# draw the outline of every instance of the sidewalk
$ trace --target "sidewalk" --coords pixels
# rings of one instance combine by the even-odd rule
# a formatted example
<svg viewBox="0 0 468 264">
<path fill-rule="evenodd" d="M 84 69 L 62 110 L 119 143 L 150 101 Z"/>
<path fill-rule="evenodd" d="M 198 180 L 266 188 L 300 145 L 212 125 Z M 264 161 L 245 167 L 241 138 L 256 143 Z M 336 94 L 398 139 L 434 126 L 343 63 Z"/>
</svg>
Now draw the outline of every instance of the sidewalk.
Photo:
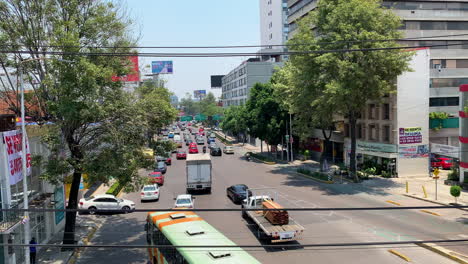
<svg viewBox="0 0 468 264">
<path fill-rule="evenodd" d="M 47 248 L 39 249 L 38 254 L 37 263 L 54 264 L 65 264 L 70 262 L 73 257 L 79 250 L 63 251 L 63 253 L 59 247 L 53 247 Z M 102 223 L 96 218 L 91 218 L 81 217 L 77 214 L 76 222 L 75 237 L 78 241 L 78 244 L 83 244 L 89 240 L 90 238 L 99 227 Z M 85 197 L 95 195 L 105 194 L 109 190 L 110 186 L 115 182 L 110 180 L 109 184 L 105 184 L 101 183 L 93 190 L 89 193 L 85 193 Z M 49 244 L 62 244 L 63 236 L 63 230 L 54 235 L 48 243 Z"/>
<path fill-rule="evenodd" d="M 47 248 L 39 249 L 38 254 L 37 263 L 46 264 L 67 264 L 75 253 L 77 250 L 65 251 L 62 252 L 60 247 L 53 247 Z M 81 244 L 88 240 L 90 236 L 92 236 L 99 226 L 101 222 L 97 221 L 97 222 L 88 218 L 81 218 L 77 216 L 77 219 L 75 233 L 75 238 L 78 239 L 78 244 Z M 49 244 L 62 244 L 63 234 L 63 230 L 54 235 L 48 243 Z"/>
</svg>

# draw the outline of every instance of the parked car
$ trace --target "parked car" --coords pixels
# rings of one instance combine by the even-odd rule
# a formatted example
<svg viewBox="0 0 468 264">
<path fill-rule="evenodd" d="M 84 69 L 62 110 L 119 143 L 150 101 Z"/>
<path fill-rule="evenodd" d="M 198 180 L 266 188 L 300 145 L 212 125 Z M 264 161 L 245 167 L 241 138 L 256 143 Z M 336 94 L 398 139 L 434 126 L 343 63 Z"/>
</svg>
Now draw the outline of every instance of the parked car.
<svg viewBox="0 0 468 264">
<path fill-rule="evenodd" d="M 207 144 L 214 143 L 215 141 L 215 139 L 213 138 L 208 138 L 207 140 Z"/>
<path fill-rule="evenodd" d="M 157 171 L 149 173 L 148 177 L 151 184 L 155 184 L 164 185 L 164 176 L 161 172 Z"/>
<path fill-rule="evenodd" d="M 197 144 L 195 142 L 191 142 L 189 145 L 189 149 L 191 147 L 197 147 Z"/>
<path fill-rule="evenodd" d="M 167 166 L 168 165 L 171 165 L 172 161 L 170 156 L 165 157 L 163 156 L 157 156 L 156 159 L 157 162 L 165 162 Z"/>
<path fill-rule="evenodd" d="M 187 154 L 186 151 L 183 151 L 181 150 L 177 152 L 176 157 L 178 160 L 181 159 L 185 159 L 187 158 Z"/>
<path fill-rule="evenodd" d="M 183 144 L 182 145 L 182 141 L 177 141 L 175 142 L 177 146 L 177 148 L 182 148 Z"/>
<path fill-rule="evenodd" d="M 97 210 L 123 210 L 125 214 L 135 209 L 135 203 L 132 201 L 115 197 L 114 195 L 104 194 L 100 195 L 92 196 L 85 198 L 79 200 L 78 209 L 88 209 L 90 214 L 95 214 Z"/>
<path fill-rule="evenodd" d="M 431 159 L 431 167 L 435 168 L 450 169 L 452 169 L 451 168 L 453 164 L 453 160 L 450 158 L 445 158 L 439 157 L 441 158 L 435 158 Z"/>
<path fill-rule="evenodd" d="M 210 155 L 215 156 L 222 156 L 222 152 L 220 148 L 216 146 L 217 147 L 214 147 L 210 148 Z"/>
<path fill-rule="evenodd" d="M 233 185 L 229 187 L 226 189 L 227 193 L 227 196 L 235 203 L 240 203 L 245 199 L 247 198 L 247 190 L 250 188 L 244 184 L 236 184 L 238 185 Z M 253 195 L 252 194 L 249 190 L 249 196 Z"/>
<path fill-rule="evenodd" d="M 194 208 L 194 200 L 195 198 L 188 194 L 184 194 L 182 195 L 178 195 L 177 198 L 174 198 L 175 201 L 174 208 Z"/>
<path fill-rule="evenodd" d="M 225 146 L 223 150 L 224 153 L 227 154 L 234 154 L 234 148 L 231 146 Z"/>
<path fill-rule="evenodd" d="M 195 146 L 190 146 L 189 149 L 189 154 L 195 154 L 199 153 L 198 148 Z"/>
<path fill-rule="evenodd" d="M 155 167 L 154 171 L 157 172 L 162 172 L 160 173 L 165 174 L 167 170 L 167 166 L 166 166 L 165 162 L 157 162 L 155 166 Z"/>
<path fill-rule="evenodd" d="M 174 138 L 174 133 L 172 132 L 171 131 L 168 135 L 169 140 L 170 139 Z"/>
<path fill-rule="evenodd" d="M 152 184 L 154 185 L 146 185 L 142 188 L 141 193 L 141 201 L 154 200 L 159 200 L 159 194 L 160 196 L 159 189 L 159 188 L 157 184 Z"/>
</svg>

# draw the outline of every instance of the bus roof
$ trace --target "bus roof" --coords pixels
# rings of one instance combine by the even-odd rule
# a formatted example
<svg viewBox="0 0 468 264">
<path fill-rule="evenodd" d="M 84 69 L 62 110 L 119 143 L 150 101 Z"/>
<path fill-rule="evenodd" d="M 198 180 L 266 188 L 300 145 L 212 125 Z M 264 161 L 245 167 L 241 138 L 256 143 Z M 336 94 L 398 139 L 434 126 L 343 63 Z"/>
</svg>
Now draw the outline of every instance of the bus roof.
<svg viewBox="0 0 468 264">
<path fill-rule="evenodd" d="M 237 245 L 200 217 L 193 212 L 148 212 L 148 221 L 151 221 L 165 236 L 173 245 L 215 245 Z M 215 248 L 179 248 L 178 250 L 182 256 L 186 259 L 188 263 L 214 263 L 218 264 L 252 263 L 261 263 L 245 251 L 241 247 L 223 248 Z"/>
</svg>

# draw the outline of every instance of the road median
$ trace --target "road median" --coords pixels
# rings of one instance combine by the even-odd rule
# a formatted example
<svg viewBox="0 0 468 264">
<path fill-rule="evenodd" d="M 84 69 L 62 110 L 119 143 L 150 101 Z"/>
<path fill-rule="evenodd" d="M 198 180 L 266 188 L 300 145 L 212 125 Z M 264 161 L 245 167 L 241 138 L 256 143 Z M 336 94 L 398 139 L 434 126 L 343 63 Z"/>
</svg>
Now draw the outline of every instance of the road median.
<svg viewBox="0 0 468 264">
<path fill-rule="evenodd" d="M 468 256 L 465 256 L 461 254 L 447 249 L 441 246 L 439 246 L 433 243 L 417 243 L 418 246 L 422 247 L 440 255 L 448 258 L 458 263 L 464 264 L 468 264 Z"/>
</svg>

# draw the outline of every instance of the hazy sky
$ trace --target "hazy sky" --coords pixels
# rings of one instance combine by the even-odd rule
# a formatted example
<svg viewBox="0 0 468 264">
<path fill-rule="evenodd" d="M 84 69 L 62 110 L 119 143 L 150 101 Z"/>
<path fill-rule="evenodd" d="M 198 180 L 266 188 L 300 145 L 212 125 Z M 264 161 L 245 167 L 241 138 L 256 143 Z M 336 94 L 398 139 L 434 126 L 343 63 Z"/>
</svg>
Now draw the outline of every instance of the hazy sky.
<svg viewBox="0 0 468 264">
<path fill-rule="evenodd" d="M 259 12 L 259 4 L 257 0 L 126 0 L 130 15 L 137 21 L 138 28 L 141 33 L 140 46 L 193 46 L 238 45 L 260 45 Z M 163 75 L 168 82 L 168 88 L 180 98 L 185 96 L 188 91 L 193 95 L 193 90 L 204 90 L 211 91 L 210 84 L 210 75 L 224 75 L 249 57 L 236 57 L 232 58 L 140 58 L 140 65 L 150 65 L 153 60 L 173 60 L 174 66 L 174 75 Z M 220 50 L 192 49 L 151 50 L 145 49 L 140 51 L 145 52 L 256 52 L 259 48 L 246 48 L 242 49 L 224 49 Z M 219 96 L 222 92 L 218 89 L 214 91 L 215 95 Z"/>
</svg>

